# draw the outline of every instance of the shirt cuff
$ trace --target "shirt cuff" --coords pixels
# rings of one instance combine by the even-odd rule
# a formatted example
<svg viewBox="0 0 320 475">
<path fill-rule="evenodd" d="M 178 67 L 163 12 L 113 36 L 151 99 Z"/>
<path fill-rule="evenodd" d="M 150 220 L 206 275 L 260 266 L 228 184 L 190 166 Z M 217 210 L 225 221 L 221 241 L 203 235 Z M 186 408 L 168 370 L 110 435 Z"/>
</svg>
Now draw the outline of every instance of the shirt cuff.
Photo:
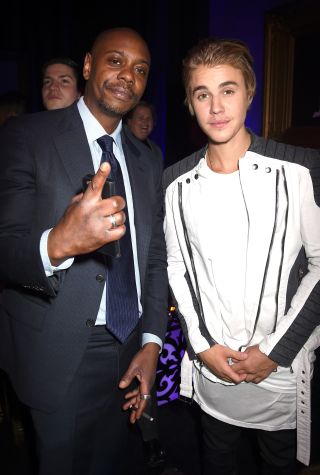
<svg viewBox="0 0 320 475">
<path fill-rule="evenodd" d="M 73 264 L 74 258 L 70 258 L 66 259 L 63 263 L 56 267 L 57 266 L 52 266 L 48 255 L 47 246 L 48 236 L 52 228 L 43 232 L 43 233 L 40 240 L 40 253 L 42 261 L 46 276 L 48 277 L 52 276 L 55 272 L 69 268 Z"/>
<path fill-rule="evenodd" d="M 159 353 L 161 353 L 163 344 L 162 343 L 161 339 L 155 335 L 150 333 L 143 333 L 142 338 L 142 346 L 143 346 L 147 343 L 157 343 L 160 347 Z"/>
</svg>

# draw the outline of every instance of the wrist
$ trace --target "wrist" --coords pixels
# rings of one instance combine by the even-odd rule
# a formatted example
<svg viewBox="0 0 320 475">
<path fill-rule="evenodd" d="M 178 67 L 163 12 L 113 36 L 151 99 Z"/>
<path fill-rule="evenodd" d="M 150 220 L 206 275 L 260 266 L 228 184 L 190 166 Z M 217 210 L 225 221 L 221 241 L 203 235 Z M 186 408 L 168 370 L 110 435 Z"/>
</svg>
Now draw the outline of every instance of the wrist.
<svg viewBox="0 0 320 475">
<path fill-rule="evenodd" d="M 57 267 L 63 263 L 68 257 L 69 256 L 64 255 L 60 248 L 60 246 L 57 246 L 57 240 L 55 234 L 55 230 L 54 228 L 49 232 L 47 242 L 47 250 L 48 256 L 52 265 L 56 267 Z"/>
<path fill-rule="evenodd" d="M 143 351 L 148 353 L 156 355 L 158 358 L 159 353 L 161 349 L 160 345 L 155 342 L 146 342 L 142 347 Z"/>
</svg>

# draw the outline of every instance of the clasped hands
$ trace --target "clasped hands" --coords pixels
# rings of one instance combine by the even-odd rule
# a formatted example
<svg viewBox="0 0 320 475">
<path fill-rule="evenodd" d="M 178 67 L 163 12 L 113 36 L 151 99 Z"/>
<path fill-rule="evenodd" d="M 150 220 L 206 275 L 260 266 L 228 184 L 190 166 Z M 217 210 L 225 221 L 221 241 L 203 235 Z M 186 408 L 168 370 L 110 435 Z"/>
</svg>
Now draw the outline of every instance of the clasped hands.
<svg viewBox="0 0 320 475">
<path fill-rule="evenodd" d="M 203 363 L 217 376 L 221 379 L 228 382 L 238 384 L 244 381 L 257 384 L 269 376 L 272 371 L 276 370 L 278 365 L 266 355 L 260 351 L 258 345 L 250 346 L 243 352 L 233 350 L 220 344 L 216 344 L 209 349 L 199 353 L 198 356 Z"/>
<path fill-rule="evenodd" d="M 50 232 L 48 238 L 48 254 L 52 264 L 57 266 L 70 257 L 93 252 L 108 243 L 120 239 L 125 233 L 126 228 L 124 224 L 126 218 L 123 210 L 125 206 L 125 201 L 122 197 L 116 196 L 106 199 L 101 197 L 104 184 L 110 172 L 110 163 L 103 162 L 84 193 L 81 193 L 73 197 L 63 216 Z"/>
</svg>

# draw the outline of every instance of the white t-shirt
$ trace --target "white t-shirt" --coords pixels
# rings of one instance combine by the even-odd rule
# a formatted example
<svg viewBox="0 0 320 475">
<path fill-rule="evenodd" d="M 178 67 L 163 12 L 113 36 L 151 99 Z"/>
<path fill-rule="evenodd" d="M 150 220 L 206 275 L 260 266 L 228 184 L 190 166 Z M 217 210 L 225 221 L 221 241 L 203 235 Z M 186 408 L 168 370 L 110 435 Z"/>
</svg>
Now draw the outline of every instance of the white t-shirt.
<svg viewBox="0 0 320 475">
<path fill-rule="evenodd" d="M 207 227 L 214 230 L 210 235 L 206 233 L 204 239 L 209 239 L 212 259 L 212 270 L 220 307 L 212 318 L 222 318 L 222 338 L 221 343 L 235 350 L 249 342 L 250 335 L 246 328 L 245 309 L 244 301 L 248 236 L 248 216 L 240 182 L 239 171 L 228 174 L 216 173 L 209 169 L 204 159 L 201 173 L 205 173 L 206 178 L 201 185 L 201 194 L 204 202 L 210 203 L 208 220 L 215 223 L 214 228 Z M 204 411 L 220 420 L 234 425 L 269 430 L 291 429 L 295 427 L 296 421 L 296 398 L 295 391 L 271 391 L 253 383 L 243 383 L 239 385 L 229 386 L 211 381 L 194 369 L 195 399 Z M 199 228 L 198 239 L 202 239 L 203 233 Z"/>
</svg>

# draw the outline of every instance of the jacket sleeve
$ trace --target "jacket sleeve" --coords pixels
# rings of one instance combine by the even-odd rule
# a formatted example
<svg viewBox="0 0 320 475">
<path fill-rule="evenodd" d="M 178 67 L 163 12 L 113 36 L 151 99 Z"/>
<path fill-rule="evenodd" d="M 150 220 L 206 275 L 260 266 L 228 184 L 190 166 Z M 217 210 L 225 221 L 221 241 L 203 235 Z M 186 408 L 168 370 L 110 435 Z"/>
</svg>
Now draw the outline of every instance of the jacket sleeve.
<svg viewBox="0 0 320 475">
<path fill-rule="evenodd" d="M 152 156 L 152 164 L 154 195 L 152 199 L 152 203 L 148 203 L 152 208 L 152 230 L 148 255 L 147 260 L 146 273 L 144 289 L 142 329 L 143 333 L 155 334 L 160 340 L 164 341 L 168 321 L 167 317 L 168 301 L 168 287 L 167 268 L 166 253 L 163 226 L 163 218 L 162 179 L 162 166 L 163 162 L 161 157 Z"/>
<path fill-rule="evenodd" d="M 294 358 L 308 339 L 314 330 L 320 323 L 320 209 L 315 201 L 313 186 L 309 171 L 304 168 L 300 182 L 300 216 L 301 236 L 303 245 L 308 263 L 308 269 L 306 274 L 301 281 L 291 301 L 290 307 L 283 319 L 281 319 L 275 332 L 267 336 L 259 346 L 261 351 L 266 354 L 281 366 L 290 366 Z"/>
<path fill-rule="evenodd" d="M 198 353 L 207 350 L 211 346 L 201 330 L 201 323 L 196 309 L 196 305 L 192 290 L 192 284 L 183 254 L 186 253 L 181 224 L 181 220 L 177 216 L 177 209 L 174 210 L 174 205 L 177 198 L 175 195 L 175 183 L 172 183 L 166 191 L 165 202 L 166 213 L 164 223 L 164 228 L 167 248 L 168 270 L 169 283 L 173 297 L 178 308 L 178 312 L 182 327 L 189 347 L 191 347 L 194 353 Z"/>
<path fill-rule="evenodd" d="M 55 296 L 59 282 L 60 277 L 56 275 L 47 279 L 43 266 L 40 254 L 40 240 L 42 233 L 45 229 L 41 229 L 35 225 L 36 210 L 40 199 L 38 195 L 36 166 L 27 140 L 28 134 L 25 129 L 23 120 L 11 119 L 9 124 L 2 128 L 0 135 L 1 165 L 0 184 L 0 279 L 5 285 L 19 287 L 44 295 Z"/>
</svg>

